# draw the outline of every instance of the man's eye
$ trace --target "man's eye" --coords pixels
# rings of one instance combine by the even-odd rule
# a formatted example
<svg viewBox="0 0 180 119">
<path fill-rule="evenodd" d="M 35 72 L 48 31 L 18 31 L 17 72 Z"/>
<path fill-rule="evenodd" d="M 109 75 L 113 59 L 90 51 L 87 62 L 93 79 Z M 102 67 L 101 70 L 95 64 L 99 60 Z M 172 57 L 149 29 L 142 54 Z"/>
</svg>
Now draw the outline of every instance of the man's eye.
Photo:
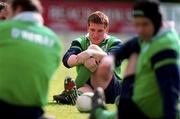
<svg viewBox="0 0 180 119">
<path fill-rule="evenodd" d="M 93 32 L 96 30 L 92 29 L 90 30 Z"/>
</svg>

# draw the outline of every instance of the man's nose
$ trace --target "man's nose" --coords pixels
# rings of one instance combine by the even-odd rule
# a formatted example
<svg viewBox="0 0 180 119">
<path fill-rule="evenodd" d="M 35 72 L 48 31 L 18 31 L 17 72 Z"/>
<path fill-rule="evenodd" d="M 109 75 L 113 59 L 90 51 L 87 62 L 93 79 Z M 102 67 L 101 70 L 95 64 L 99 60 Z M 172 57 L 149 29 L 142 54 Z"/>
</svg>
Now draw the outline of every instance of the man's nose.
<svg viewBox="0 0 180 119">
<path fill-rule="evenodd" d="M 141 26 L 140 26 L 137 28 L 137 32 L 140 34 L 142 34 L 144 32 L 144 28 Z"/>
<path fill-rule="evenodd" d="M 98 37 L 98 32 L 94 32 L 93 36 L 96 37 Z"/>
</svg>

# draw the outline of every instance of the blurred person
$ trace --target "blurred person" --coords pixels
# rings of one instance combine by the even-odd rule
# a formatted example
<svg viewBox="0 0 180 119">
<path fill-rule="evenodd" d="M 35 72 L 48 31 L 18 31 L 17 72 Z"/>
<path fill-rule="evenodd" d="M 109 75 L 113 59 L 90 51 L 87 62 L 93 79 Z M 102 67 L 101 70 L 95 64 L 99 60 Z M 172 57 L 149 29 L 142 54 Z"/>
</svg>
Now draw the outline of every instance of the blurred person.
<svg viewBox="0 0 180 119">
<path fill-rule="evenodd" d="M 68 68 L 71 68 L 75 66 L 77 69 L 77 76 L 74 84 L 72 80 L 69 76 L 65 81 L 65 89 L 62 93 L 58 95 L 54 95 L 53 98 L 55 100 L 59 103 L 68 104 L 75 104 L 75 101 L 77 97 L 77 94 L 74 95 L 67 98 L 66 99 L 67 93 L 71 88 L 72 87 L 77 86 L 78 92 L 84 93 L 85 92 L 93 92 L 97 87 L 101 87 L 104 89 L 106 97 L 106 103 L 114 103 L 115 99 L 119 94 L 120 90 L 120 71 L 121 61 L 119 60 L 118 59 L 115 63 L 115 71 L 113 71 L 113 67 L 109 67 L 113 63 L 107 63 L 102 65 L 101 60 L 104 56 L 108 55 L 113 53 L 115 49 L 121 47 L 121 43 L 120 39 L 110 35 L 108 35 L 109 27 L 109 20 L 107 16 L 103 13 L 99 11 L 97 11 L 93 13 L 88 17 L 88 21 L 87 28 L 88 34 L 76 39 L 72 42 L 70 47 L 63 57 L 63 61 L 64 65 Z M 71 97 L 75 97 L 75 99 L 71 99 Z"/>
<path fill-rule="evenodd" d="M 5 2 L 0 2 L 0 20 L 3 20 L 7 19 L 8 13 L 8 4 Z"/>
<path fill-rule="evenodd" d="M 104 94 L 102 88 L 97 88 L 95 94 L 93 98 L 92 104 L 93 108 L 90 115 L 90 119 L 113 119 L 117 118 L 122 119 L 130 119 L 134 118 L 141 119 L 175 119 L 179 118 L 179 109 L 178 105 L 179 103 L 180 81 L 180 42 L 179 37 L 177 33 L 173 27 L 162 26 L 162 16 L 159 10 L 159 4 L 154 1 L 140 1 L 135 4 L 133 10 L 133 20 L 138 36 L 133 38 L 130 42 L 131 42 L 133 49 L 137 49 L 133 52 L 132 52 L 129 58 L 129 62 L 125 71 L 124 78 L 122 84 L 122 88 L 117 112 L 109 112 L 106 108 L 104 104 Z M 121 59 L 121 54 L 122 50 L 120 47 L 114 55 L 116 60 Z M 126 43 L 121 47 L 125 47 Z"/>
<path fill-rule="evenodd" d="M 60 41 L 58 37 L 54 32 L 43 25 L 42 8 L 41 3 L 37 0 L 11 0 L 9 8 L 10 12 L 9 17 L 10 19 L 0 23 L 0 58 L 0 96 L 0 116 L 7 119 L 17 118 L 18 119 L 40 119 L 44 113 L 43 108 L 47 102 L 47 98 L 48 88 L 49 82 L 52 76 L 59 64 L 60 60 L 60 52 L 61 50 Z"/>
</svg>

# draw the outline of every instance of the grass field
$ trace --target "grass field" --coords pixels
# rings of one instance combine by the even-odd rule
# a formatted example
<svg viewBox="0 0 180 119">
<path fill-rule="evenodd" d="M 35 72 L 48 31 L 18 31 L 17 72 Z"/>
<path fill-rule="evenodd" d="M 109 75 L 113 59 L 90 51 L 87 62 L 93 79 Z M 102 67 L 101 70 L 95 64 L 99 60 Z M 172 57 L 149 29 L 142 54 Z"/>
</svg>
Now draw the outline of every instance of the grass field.
<svg viewBox="0 0 180 119">
<path fill-rule="evenodd" d="M 56 94 L 60 93 L 63 89 L 63 84 L 64 78 L 68 75 L 73 77 L 74 79 L 76 75 L 75 70 L 75 68 L 69 69 L 68 69 L 61 65 L 58 69 L 53 78 L 51 81 L 49 91 L 48 101 L 48 105 L 45 108 L 46 114 L 49 115 L 53 115 L 57 118 L 55 119 L 87 119 L 89 115 L 88 113 L 81 113 L 77 110 L 75 106 L 64 105 L 56 104 L 54 101 L 53 103 L 52 97 L 55 93 Z M 107 105 L 108 109 L 113 110 L 115 110 L 115 106 L 113 105 Z"/>
</svg>

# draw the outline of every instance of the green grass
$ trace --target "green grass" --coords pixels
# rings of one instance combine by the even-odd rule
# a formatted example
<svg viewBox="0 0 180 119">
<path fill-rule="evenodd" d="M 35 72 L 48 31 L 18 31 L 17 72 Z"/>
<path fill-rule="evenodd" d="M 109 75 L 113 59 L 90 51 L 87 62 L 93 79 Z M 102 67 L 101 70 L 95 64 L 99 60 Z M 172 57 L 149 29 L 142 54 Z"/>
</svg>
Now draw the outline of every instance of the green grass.
<svg viewBox="0 0 180 119">
<path fill-rule="evenodd" d="M 57 118 L 55 119 L 87 119 L 89 115 L 88 113 L 81 113 L 77 110 L 75 106 L 64 105 L 56 104 L 52 99 L 53 95 L 58 94 L 63 90 L 64 82 L 63 82 L 65 77 L 68 76 L 72 76 L 70 77 L 75 78 L 76 74 L 75 68 L 68 69 L 61 65 L 58 69 L 50 83 L 48 99 L 48 103 L 46 107 L 45 106 L 45 111 L 47 115 L 53 115 Z M 115 109 L 115 105 L 110 104 L 106 106 L 109 110 L 114 111 Z M 123 63 L 126 64 L 126 63 L 127 62 Z M 124 67 L 125 65 L 122 66 Z M 121 68 L 123 69 L 125 68 Z M 123 73 L 123 70 L 122 71 Z"/>
</svg>

